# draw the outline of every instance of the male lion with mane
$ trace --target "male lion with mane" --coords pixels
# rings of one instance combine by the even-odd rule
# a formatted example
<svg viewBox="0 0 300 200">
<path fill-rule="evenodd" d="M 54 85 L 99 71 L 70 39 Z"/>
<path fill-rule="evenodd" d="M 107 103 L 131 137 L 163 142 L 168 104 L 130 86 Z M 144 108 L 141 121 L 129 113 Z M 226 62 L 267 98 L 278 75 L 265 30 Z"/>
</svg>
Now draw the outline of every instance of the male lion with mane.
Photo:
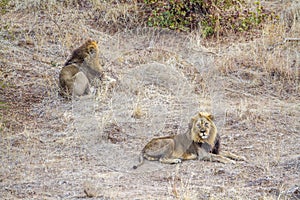
<svg viewBox="0 0 300 200">
<path fill-rule="evenodd" d="M 60 72 L 59 77 L 59 83 L 61 91 L 60 93 L 64 96 L 68 98 L 73 95 L 76 96 L 80 96 L 89 93 L 90 85 L 91 84 L 98 80 L 102 80 L 104 76 L 103 70 L 99 58 L 99 51 L 97 41 L 89 39 L 79 47 L 74 50 L 71 56 L 66 62 Z"/>
<path fill-rule="evenodd" d="M 196 159 L 216 162 L 227 163 L 235 163 L 234 160 L 245 161 L 245 158 L 228 152 L 220 152 L 220 137 L 218 133 L 217 134 L 217 129 L 213 121 L 213 115 L 203 112 L 199 112 L 198 114 L 191 118 L 189 125 L 188 131 L 185 133 L 176 135 L 157 138 L 152 139 L 148 144 L 144 147 L 140 156 L 140 163 L 132 168 L 135 169 L 144 163 L 144 159 L 152 161 L 158 161 L 162 163 L 171 164 L 175 164 L 180 163 L 184 160 L 192 160 Z"/>
</svg>

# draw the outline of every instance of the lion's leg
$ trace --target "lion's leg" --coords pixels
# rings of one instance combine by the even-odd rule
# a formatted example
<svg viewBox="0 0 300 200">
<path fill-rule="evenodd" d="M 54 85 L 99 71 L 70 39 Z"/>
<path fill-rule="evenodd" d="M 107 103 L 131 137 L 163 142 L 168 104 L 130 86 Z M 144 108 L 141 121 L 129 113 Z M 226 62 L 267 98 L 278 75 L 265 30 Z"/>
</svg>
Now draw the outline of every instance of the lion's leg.
<svg viewBox="0 0 300 200">
<path fill-rule="evenodd" d="M 78 72 L 74 77 L 73 94 L 73 95 L 78 96 L 80 96 L 86 93 L 87 93 L 87 92 L 89 88 L 89 81 L 85 74 L 82 72 Z"/>
<path fill-rule="evenodd" d="M 152 161 L 157 160 L 161 162 L 161 163 L 172 164 L 178 163 L 181 162 L 181 159 L 173 155 L 175 143 L 174 144 L 173 138 L 157 138 L 153 139 L 144 147 L 143 152 L 143 156 L 148 160 Z"/>
<path fill-rule="evenodd" d="M 173 141 L 169 144 L 168 149 L 169 150 L 165 151 L 165 155 L 160 158 L 159 160 L 161 163 L 168 164 L 177 164 L 182 162 L 181 158 L 176 157 L 172 155 L 174 150 L 174 145 Z"/>
<path fill-rule="evenodd" d="M 66 97 L 71 97 L 73 89 L 73 85 L 74 87 L 73 83 L 73 79 L 67 79 L 69 80 L 65 80 L 65 84 L 66 82 L 65 87 L 63 93 Z"/>
<path fill-rule="evenodd" d="M 223 151 L 218 154 L 228 158 L 239 161 L 246 161 L 246 158 L 243 156 L 239 156 L 229 152 Z"/>
<path fill-rule="evenodd" d="M 210 160 L 214 162 L 218 162 L 226 164 L 229 163 L 233 164 L 237 163 L 235 161 L 221 155 L 213 154 L 211 154 L 211 156 Z"/>
<path fill-rule="evenodd" d="M 221 155 L 213 154 L 208 152 L 204 149 L 203 148 L 199 148 L 198 151 L 198 159 L 201 160 L 202 160 L 215 162 L 226 163 L 224 164 L 229 163 L 235 164 L 235 161 L 232 160 Z"/>
<path fill-rule="evenodd" d="M 164 151 L 162 158 L 161 156 L 159 160 L 161 163 L 168 164 L 177 164 L 182 162 L 182 160 L 178 155 L 174 154 L 175 144 L 174 140 L 172 139 L 167 139 L 163 141 L 165 141 L 169 144 L 165 145 L 164 149 L 163 153 Z"/>
<path fill-rule="evenodd" d="M 211 159 L 211 153 L 208 153 L 205 149 L 201 148 L 199 148 L 197 149 L 198 159 L 201 160 L 205 160 L 210 161 Z"/>
<path fill-rule="evenodd" d="M 183 153 L 181 156 L 174 154 L 176 155 L 165 155 L 164 157 L 160 158 L 160 162 L 164 163 L 173 164 L 181 163 L 183 159 L 184 160 L 192 160 L 197 159 L 198 155 L 193 153 L 188 153 L 187 152 Z M 173 150 L 173 147 L 172 148 Z"/>
<path fill-rule="evenodd" d="M 197 157 L 197 154 L 189 153 L 184 153 L 182 157 L 183 160 L 192 160 L 197 159 L 198 155 Z"/>
</svg>

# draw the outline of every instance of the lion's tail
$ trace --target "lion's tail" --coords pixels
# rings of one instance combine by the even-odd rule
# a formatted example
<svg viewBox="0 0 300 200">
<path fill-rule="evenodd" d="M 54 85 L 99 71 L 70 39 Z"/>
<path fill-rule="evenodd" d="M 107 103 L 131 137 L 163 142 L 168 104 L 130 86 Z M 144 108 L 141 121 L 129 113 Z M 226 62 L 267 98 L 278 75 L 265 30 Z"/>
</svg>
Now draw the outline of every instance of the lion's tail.
<svg viewBox="0 0 300 200">
<path fill-rule="evenodd" d="M 144 162 L 144 155 L 142 152 L 139 158 L 139 163 L 138 164 L 133 166 L 133 169 L 136 169 L 141 166 Z"/>
</svg>

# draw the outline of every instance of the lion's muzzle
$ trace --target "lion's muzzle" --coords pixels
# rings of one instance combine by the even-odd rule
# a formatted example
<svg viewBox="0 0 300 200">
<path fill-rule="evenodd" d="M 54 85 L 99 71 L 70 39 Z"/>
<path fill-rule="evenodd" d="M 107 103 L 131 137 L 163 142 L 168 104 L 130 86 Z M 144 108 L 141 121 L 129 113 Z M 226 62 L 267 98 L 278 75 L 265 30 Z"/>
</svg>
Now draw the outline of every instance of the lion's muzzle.
<svg viewBox="0 0 300 200">
<path fill-rule="evenodd" d="M 203 139 L 207 139 L 209 135 L 207 131 L 205 130 L 200 130 L 199 136 Z"/>
</svg>

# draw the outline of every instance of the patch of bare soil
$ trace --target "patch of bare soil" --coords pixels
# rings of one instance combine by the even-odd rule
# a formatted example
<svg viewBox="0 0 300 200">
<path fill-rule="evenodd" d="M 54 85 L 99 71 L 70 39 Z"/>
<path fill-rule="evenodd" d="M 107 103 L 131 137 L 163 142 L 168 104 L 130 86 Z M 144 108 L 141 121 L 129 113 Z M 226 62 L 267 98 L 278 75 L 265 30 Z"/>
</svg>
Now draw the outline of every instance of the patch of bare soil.
<svg viewBox="0 0 300 200">
<path fill-rule="evenodd" d="M 237 57 L 246 52 L 258 58 L 259 42 L 204 48 L 202 39 L 196 34 L 187 35 L 161 30 L 146 29 L 109 35 L 90 26 L 84 20 L 84 13 L 79 13 L 75 16 L 69 11 L 62 11 L 54 16 L 52 12 L 22 13 L 8 13 L 2 16 L 2 24 L 10 25 L 7 29 L 2 28 L 0 38 L 0 82 L 1 86 L 0 97 L 2 115 L 0 123 L 1 136 L 0 141 L 0 196 L 4 199 L 199 199 L 300 199 L 300 193 L 300 114 L 299 81 L 284 82 L 269 75 L 266 71 L 261 71 L 258 66 L 248 66 L 252 63 L 249 55 L 242 64 Z M 239 162 L 235 165 L 198 161 L 187 161 L 177 165 L 169 165 L 147 161 L 139 168 L 133 171 L 132 166 L 138 162 L 139 153 L 148 140 L 154 137 L 181 133 L 186 130 L 190 117 L 200 110 L 211 112 L 216 116 L 216 123 L 222 138 L 222 149 L 247 157 L 248 162 Z M 58 74 L 70 51 L 83 42 L 87 38 L 98 39 L 106 73 L 117 80 L 116 86 L 108 90 L 100 89 L 99 93 L 78 98 L 67 101 L 58 95 Z M 295 69 L 299 69 L 299 43 L 284 44 L 280 59 L 292 60 Z M 72 24 L 75 19 L 79 24 Z M 226 63 L 225 67 L 219 63 Z"/>
</svg>

